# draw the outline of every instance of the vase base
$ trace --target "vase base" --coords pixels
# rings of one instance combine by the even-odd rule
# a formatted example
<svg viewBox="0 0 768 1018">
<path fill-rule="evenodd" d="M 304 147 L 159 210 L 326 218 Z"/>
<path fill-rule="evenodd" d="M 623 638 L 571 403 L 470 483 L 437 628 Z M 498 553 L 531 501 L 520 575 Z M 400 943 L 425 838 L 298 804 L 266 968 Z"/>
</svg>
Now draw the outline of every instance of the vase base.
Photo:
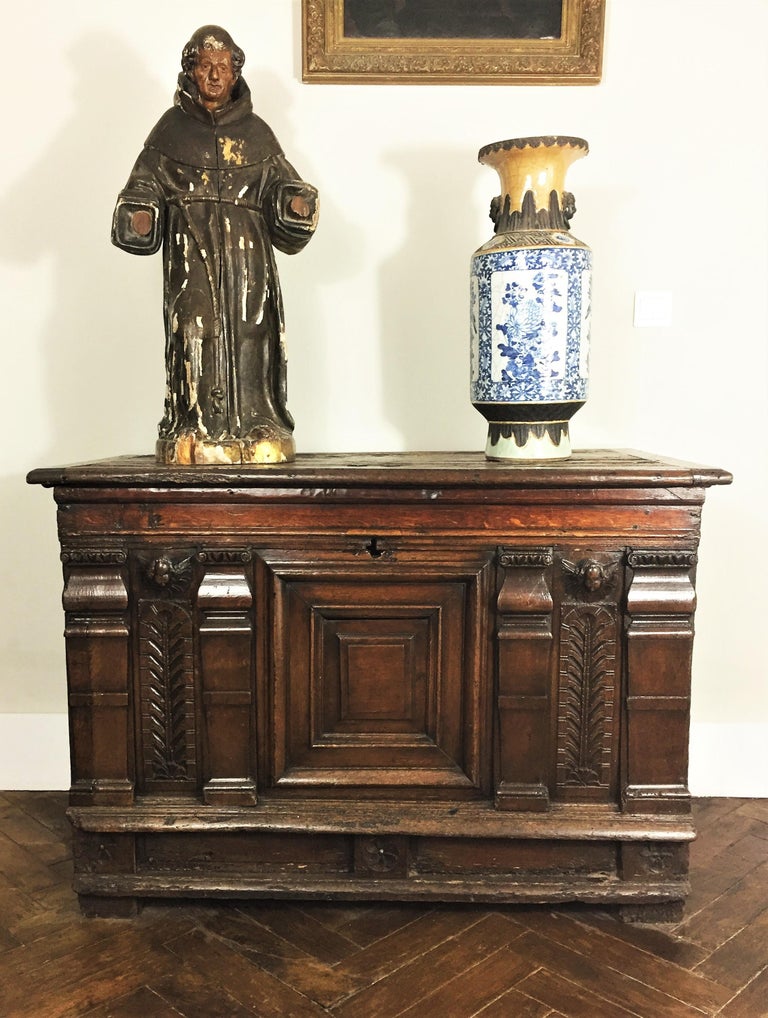
<svg viewBox="0 0 768 1018">
<path fill-rule="evenodd" d="M 175 438 L 159 439 L 156 445 L 156 462 L 167 465 L 262 464 L 293 462 L 296 456 L 294 438 L 289 434 L 279 434 L 271 429 L 262 435 L 245 438 L 229 438 L 216 441 L 193 434 L 185 434 Z"/>
<path fill-rule="evenodd" d="M 487 459 L 495 461 L 521 461 L 567 459 L 571 454 L 571 447 L 568 421 L 527 423 L 490 422 L 485 454 Z"/>
</svg>

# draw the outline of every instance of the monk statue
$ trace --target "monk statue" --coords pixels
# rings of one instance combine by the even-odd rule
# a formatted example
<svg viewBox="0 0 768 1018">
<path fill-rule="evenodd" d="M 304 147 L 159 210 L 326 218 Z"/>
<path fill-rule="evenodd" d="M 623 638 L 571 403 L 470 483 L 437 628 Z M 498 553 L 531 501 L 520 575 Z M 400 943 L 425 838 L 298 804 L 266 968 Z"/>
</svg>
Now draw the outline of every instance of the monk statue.
<svg viewBox="0 0 768 1018">
<path fill-rule="evenodd" d="M 245 55 L 224 29 L 207 25 L 196 32 L 184 48 L 174 105 L 152 130 L 116 205 L 112 231 L 113 243 L 134 254 L 153 254 L 163 247 L 167 387 L 164 416 L 158 427 L 157 461 L 170 464 L 286 462 L 294 459 L 293 420 L 286 406 L 286 366 L 282 301 L 273 247 L 289 255 L 300 251 L 314 234 L 318 213 L 317 190 L 299 178 L 267 124 L 253 113 L 250 92 L 241 75 Z"/>
</svg>

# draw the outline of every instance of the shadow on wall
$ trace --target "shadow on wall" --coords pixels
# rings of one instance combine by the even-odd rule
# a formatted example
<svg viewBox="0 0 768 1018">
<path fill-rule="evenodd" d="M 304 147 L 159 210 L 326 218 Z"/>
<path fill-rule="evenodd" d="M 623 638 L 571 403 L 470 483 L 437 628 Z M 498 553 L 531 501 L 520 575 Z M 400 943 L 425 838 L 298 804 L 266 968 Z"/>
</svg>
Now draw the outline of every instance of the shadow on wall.
<svg viewBox="0 0 768 1018">
<path fill-rule="evenodd" d="M 162 403 L 163 338 L 158 286 L 149 301 L 140 292 L 141 280 L 126 262 L 124 273 L 116 270 L 121 255 L 109 243 L 113 203 L 153 121 L 171 101 L 173 79 L 164 95 L 139 57 L 109 34 L 85 35 L 68 53 L 75 73 L 74 113 L 38 160 L 11 188 L 0 204 L 4 230 L 0 255 L 7 261 L 24 264 L 45 258 L 50 263 L 51 315 L 40 327 L 39 351 L 45 375 L 44 400 L 51 423 L 49 458 L 55 460 L 133 451 L 150 440 Z"/>
<path fill-rule="evenodd" d="M 59 617 L 62 575 L 56 547 L 54 507 L 49 493 L 26 488 L 22 469 L 111 453 L 137 451 L 152 436 L 157 402 L 162 400 L 162 322 L 158 306 L 137 299 L 137 289 L 125 284 L 112 269 L 120 253 L 112 249 L 109 238 L 113 203 L 147 131 L 147 110 L 161 112 L 167 102 L 142 61 L 108 33 L 85 35 L 64 56 L 72 68 L 74 111 L 32 166 L 27 166 L 0 199 L 0 259 L 15 270 L 14 277 L 29 281 L 23 290 L 5 295 L 7 311 L 18 324 L 18 334 L 8 341 L 24 345 L 33 379 L 12 378 L 5 405 L 20 441 L 28 441 L 35 462 L 19 463 L 20 447 L 15 449 L 16 467 L 0 483 L 3 533 L 15 535 L 7 543 L 4 565 L 9 581 L 3 594 L 4 629 L 0 649 L 5 675 L 0 682 L 0 712 L 57 711 L 65 706 L 60 623 L 43 632 L 40 619 Z M 157 370 L 157 385 L 148 388 L 145 380 L 149 371 Z M 48 312 L 38 316 L 41 304 Z"/>
<path fill-rule="evenodd" d="M 303 146 L 304 113 L 296 104 L 284 78 L 258 67 L 258 52 L 251 59 L 246 48 L 246 62 L 243 74 L 251 90 L 254 112 L 265 120 L 273 130 L 288 160 L 304 180 L 318 187 L 320 214 L 317 232 L 307 247 L 297 255 L 275 254 L 283 294 L 288 365 L 288 408 L 295 419 L 298 454 L 324 448 L 333 429 L 333 417 L 339 413 L 338 406 L 328 405 L 338 367 L 334 359 L 333 338 L 338 328 L 337 322 L 324 320 L 319 297 L 323 288 L 353 276 L 358 270 L 365 240 L 357 235 L 342 207 L 330 200 L 329 189 L 322 184 L 334 171 L 335 161 L 348 141 L 344 119 L 339 119 L 337 136 L 328 128 L 326 149 L 310 152 Z"/>
<path fill-rule="evenodd" d="M 492 235 L 492 223 L 477 223 L 474 205 L 470 200 L 477 178 L 476 163 L 465 150 L 434 150 L 393 153 L 387 161 L 402 173 L 410 194 L 406 239 L 402 248 L 381 267 L 382 388 L 385 410 L 394 426 L 403 434 L 406 449 L 483 449 L 484 424 L 469 402 L 469 262 L 473 250 Z"/>
</svg>

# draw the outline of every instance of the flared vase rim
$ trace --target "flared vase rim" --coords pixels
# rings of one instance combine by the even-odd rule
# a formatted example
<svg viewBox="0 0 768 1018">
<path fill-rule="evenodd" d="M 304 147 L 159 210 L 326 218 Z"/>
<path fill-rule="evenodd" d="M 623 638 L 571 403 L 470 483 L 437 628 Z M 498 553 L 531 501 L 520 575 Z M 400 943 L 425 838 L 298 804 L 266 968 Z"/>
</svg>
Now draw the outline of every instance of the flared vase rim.
<svg viewBox="0 0 768 1018">
<path fill-rule="evenodd" d="M 494 153 L 516 149 L 521 150 L 528 148 L 548 147 L 575 148 L 584 150 L 585 155 L 589 150 L 588 142 L 584 139 L 577 137 L 558 135 L 548 135 L 544 136 L 534 136 L 515 138 L 498 141 L 484 146 L 478 151 L 478 160 L 482 162 L 485 157 Z"/>
</svg>

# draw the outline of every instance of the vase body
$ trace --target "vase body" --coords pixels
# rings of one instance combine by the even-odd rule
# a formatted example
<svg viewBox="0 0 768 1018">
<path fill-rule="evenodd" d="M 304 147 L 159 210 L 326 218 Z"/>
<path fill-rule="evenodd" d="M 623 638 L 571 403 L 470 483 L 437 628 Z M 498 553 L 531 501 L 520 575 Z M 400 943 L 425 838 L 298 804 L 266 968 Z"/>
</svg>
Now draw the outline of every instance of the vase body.
<svg viewBox="0 0 768 1018">
<path fill-rule="evenodd" d="M 496 235 L 473 254 L 471 265 L 471 401 L 489 423 L 486 457 L 496 460 L 562 459 L 571 455 L 569 420 L 587 399 L 592 260 L 590 248 L 571 234 L 568 223 L 575 210 L 572 195 L 565 190 L 565 174 L 571 163 L 588 152 L 587 142 L 576 138 L 550 136 L 516 139 L 495 143 L 480 150 L 479 161 L 498 170 L 502 192 L 491 204 L 491 213 Z"/>
</svg>

